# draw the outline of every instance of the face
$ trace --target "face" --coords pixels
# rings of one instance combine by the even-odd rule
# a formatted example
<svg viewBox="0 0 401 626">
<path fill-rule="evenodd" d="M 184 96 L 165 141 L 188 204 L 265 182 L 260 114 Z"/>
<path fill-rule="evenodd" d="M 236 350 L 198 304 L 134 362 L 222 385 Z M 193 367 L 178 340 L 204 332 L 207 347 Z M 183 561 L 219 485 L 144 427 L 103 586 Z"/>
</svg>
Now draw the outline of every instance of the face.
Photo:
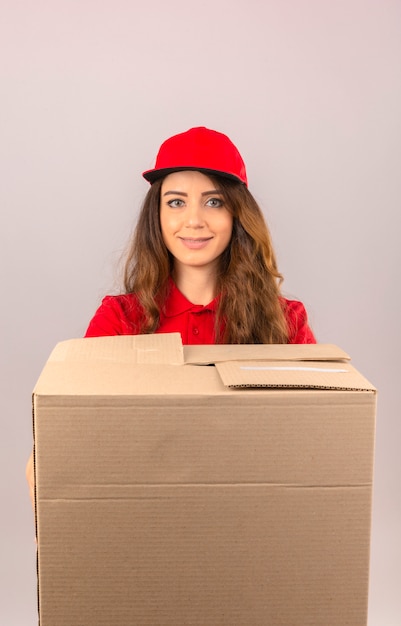
<svg viewBox="0 0 401 626">
<path fill-rule="evenodd" d="M 197 171 L 180 171 L 168 175 L 162 183 L 160 201 L 160 220 L 163 239 L 166 246 L 175 259 L 175 268 L 182 266 L 204 267 L 210 269 L 216 268 L 218 259 L 229 243 L 232 235 L 233 217 L 224 203 L 223 195 L 209 177 Z"/>
</svg>

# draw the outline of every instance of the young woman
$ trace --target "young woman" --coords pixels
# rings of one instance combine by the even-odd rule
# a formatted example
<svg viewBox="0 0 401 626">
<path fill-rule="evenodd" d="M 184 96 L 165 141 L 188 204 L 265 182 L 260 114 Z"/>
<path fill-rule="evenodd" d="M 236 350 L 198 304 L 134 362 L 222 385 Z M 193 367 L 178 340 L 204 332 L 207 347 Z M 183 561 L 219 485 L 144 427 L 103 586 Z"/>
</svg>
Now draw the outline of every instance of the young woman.
<svg viewBox="0 0 401 626">
<path fill-rule="evenodd" d="M 248 189 L 245 165 L 238 150 L 226 135 L 203 127 L 197 127 L 167 139 L 160 148 L 154 168 L 142 174 L 151 184 L 141 211 L 126 263 L 123 295 L 106 297 L 87 328 L 86 336 L 171 332 L 180 332 L 184 344 L 237 343 L 316 343 L 302 302 L 284 299 L 279 291 L 282 277 L 278 270 L 270 235 L 261 210 Z"/>
<path fill-rule="evenodd" d="M 301 302 L 285 299 L 280 292 L 282 277 L 278 270 L 270 235 L 259 206 L 248 189 L 245 165 L 238 150 L 226 135 L 203 127 L 197 127 L 172 137 L 163 143 L 157 155 L 155 168 L 142 174 L 151 184 L 142 208 L 126 262 L 124 283 L 125 293 L 117 296 L 106 296 L 90 323 L 85 337 L 125 334 L 180 332 L 184 344 L 239 343 L 316 343 L 308 324 L 306 310 Z M 27 464 L 26 473 L 33 503 L 34 483 L 32 455 Z"/>
</svg>

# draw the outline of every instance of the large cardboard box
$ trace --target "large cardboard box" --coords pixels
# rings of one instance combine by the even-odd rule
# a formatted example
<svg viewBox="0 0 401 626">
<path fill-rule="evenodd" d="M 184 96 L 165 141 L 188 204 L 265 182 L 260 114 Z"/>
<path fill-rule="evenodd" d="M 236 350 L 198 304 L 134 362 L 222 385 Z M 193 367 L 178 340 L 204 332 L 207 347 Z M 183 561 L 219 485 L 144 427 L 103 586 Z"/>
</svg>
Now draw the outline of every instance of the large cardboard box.
<svg viewBox="0 0 401 626">
<path fill-rule="evenodd" d="M 376 393 L 373 386 L 350 365 L 346 353 L 333 346 L 204 346 L 182 347 L 179 334 L 70 340 L 56 346 L 34 390 L 34 419 L 39 613 L 41 626 L 218 626 L 300 626 L 366 626 Z"/>
</svg>

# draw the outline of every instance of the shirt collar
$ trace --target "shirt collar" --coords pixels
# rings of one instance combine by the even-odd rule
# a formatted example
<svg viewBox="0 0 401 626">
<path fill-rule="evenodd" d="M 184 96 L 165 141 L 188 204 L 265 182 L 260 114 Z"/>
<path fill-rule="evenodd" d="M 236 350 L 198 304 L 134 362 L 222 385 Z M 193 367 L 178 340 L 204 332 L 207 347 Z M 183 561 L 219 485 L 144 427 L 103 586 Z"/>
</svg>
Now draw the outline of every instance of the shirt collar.
<svg viewBox="0 0 401 626">
<path fill-rule="evenodd" d="M 199 312 L 204 310 L 208 311 L 216 312 L 220 296 L 218 296 L 205 306 L 201 305 L 196 305 L 190 302 L 179 290 L 171 278 L 169 280 L 169 291 L 163 307 L 163 312 L 166 317 L 173 317 L 188 311 Z"/>
</svg>

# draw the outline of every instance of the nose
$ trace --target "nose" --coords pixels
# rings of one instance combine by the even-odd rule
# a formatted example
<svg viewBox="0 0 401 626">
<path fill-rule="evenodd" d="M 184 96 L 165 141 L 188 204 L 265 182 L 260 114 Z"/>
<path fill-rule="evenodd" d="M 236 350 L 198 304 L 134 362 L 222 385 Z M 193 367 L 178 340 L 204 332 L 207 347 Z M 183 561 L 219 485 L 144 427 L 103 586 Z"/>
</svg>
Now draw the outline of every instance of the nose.
<svg viewBox="0 0 401 626">
<path fill-rule="evenodd" d="M 204 222 L 204 218 L 201 205 L 197 202 L 193 202 L 188 205 L 186 218 L 185 223 L 188 228 L 203 228 L 205 224 Z"/>
</svg>

